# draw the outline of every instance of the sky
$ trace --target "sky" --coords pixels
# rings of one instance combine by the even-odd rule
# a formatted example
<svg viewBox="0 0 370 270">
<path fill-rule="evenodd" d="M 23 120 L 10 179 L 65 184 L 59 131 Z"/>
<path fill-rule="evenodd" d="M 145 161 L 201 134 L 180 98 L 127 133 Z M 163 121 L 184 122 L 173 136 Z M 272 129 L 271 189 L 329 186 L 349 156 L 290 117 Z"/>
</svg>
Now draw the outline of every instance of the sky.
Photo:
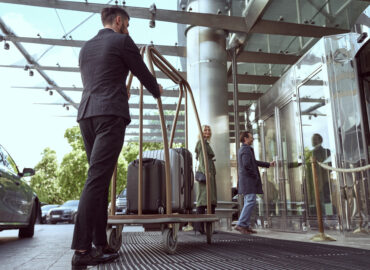
<svg viewBox="0 0 370 270">
<path fill-rule="evenodd" d="M 39 105 L 34 103 L 65 103 L 64 99 L 54 91 L 52 96 L 46 90 L 13 88 L 17 86 L 32 87 L 47 87 L 46 81 L 35 71 L 33 77 L 29 76 L 28 71 L 21 69 L 0 67 L 0 101 L 2 114 L 0 132 L 0 143 L 13 158 L 21 170 L 26 167 L 34 167 L 41 159 L 43 151 L 47 146 L 56 151 L 59 163 L 71 149 L 64 136 L 65 130 L 77 125 L 76 118 L 77 111 L 71 106 L 68 110 L 61 105 Z M 67 33 L 89 17 L 92 13 L 52 9 L 0 3 L 0 17 L 13 31 L 17 36 L 26 37 L 56 38 L 60 39 Z M 131 18 L 129 30 L 130 35 L 136 43 L 149 44 L 152 40 L 154 44 L 165 45 L 174 45 L 177 41 L 177 31 L 176 24 L 156 21 L 156 28 L 149 28 L 149 21 Z M 38 64 L 46 66 L 78 67 L 78 60 L 79 48 L 59 47 L 54 47 L 50 49 L 51 45 L 40 45 L 23 43 L 22 44 L 34 59 L 40 59 Z M 93 37 L 102 27 L 99 14 L 95 14 L 73 32 L 68 35 L 67 39 L 87 40 Z M 23 65 L 27 64 L 25 59 L 11 41 L 9 50 L 3 49 L 4 42 L 0 42 L 0 65 Z M 82 87 L 80 73 L 44 71 L 60 86 L 69 87 Z M 177 1 L 131 0 L 125 1 L 127 6 L 148 7 L 155 2 L 158 9 L 169 9 L 176 10 Z M 81 93 L 64 92 L 76 102 L 80 101 Z M 170 59 L 176 68 L 180 68 L 179 60 Z M 90 2 L 106 4 L 107 1 L 88 1 Z M 50 50 L 46 54 L 41 56 L 46 50 Z"/>
</svg>

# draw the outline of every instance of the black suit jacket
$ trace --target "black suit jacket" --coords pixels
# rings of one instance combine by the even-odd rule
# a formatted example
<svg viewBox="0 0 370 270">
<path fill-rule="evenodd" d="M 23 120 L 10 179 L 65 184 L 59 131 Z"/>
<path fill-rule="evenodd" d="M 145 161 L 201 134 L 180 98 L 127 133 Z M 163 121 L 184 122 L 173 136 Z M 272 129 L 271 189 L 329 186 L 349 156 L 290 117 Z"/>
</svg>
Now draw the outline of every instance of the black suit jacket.
<svg viewBox="0 0 370 270">
<path fill-rule="evenodd" d="M 77 121 L 96 116 L 111 115 L 120 116 L 130 122 L 129 106 L 126 85 L 126 80 L 129 70 L 137 77 L 147 90 L 149 90 L 155 98 L 159 98 L 160 94 L 157 82 L 148 69 L 142 59 L 139 50 L 129 35 L 116 33 L 112 29 L 106 28 L 99 31 L 95 37 L 85 43 L 80 52 L 79 62 L 83 85 L 84 89 L 78 111 Z"/>
</svg>

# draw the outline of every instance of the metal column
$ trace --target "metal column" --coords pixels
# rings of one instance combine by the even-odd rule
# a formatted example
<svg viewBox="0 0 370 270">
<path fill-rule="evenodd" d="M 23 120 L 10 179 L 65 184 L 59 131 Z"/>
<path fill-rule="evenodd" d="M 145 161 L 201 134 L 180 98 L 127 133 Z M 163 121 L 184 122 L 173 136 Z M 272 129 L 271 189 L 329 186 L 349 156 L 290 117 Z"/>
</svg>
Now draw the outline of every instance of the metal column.
<svg viewBox="0 0 370 270">
<path fill-rule="evenodd" d="M 217 172 L 216 176 L 218 201 L 231 201 L 230 151 L 228 104 L 227 81 L 227 64 L 226 41 L 226 35 L 225 31 L 203 27 L 196 27 L 189 26 L 186 32 L 187 40 L 187 80 L 192 88 L 199 112 L 201 123 L 210 125 L 212 131 L 211 146 L 215 153 L 216 159 L 215 163 Z M 187 11 L 199 12 L 215 14 L 219 13 L 226 14 L 225 6 L 227 6 L 225 0 L 197 0 L 188 2 Z M 197 129 L 189 128 L 189 150 L 194 151 L 198 136 Z M 193 116 L 189 114 L 189 127 L 193 126 L 194 120 Z"/>
<path fill-rule="evenodd" d="M 239 136 L 239 118 L 238 99 L 239 101 L 238 92 L 237 71 L 237 66 L 236 55 L 237 57 L 236 47 L 235 47 L 233 48 L 232 49 L 232 68 L 233 88 L 233 93 L 234 113 L 234 122 L 235 140 L 235 144 L 236 164 L 236 172 L 237 188 L 238 186 L 238 152 L 240 147 Z"/>
</svg>

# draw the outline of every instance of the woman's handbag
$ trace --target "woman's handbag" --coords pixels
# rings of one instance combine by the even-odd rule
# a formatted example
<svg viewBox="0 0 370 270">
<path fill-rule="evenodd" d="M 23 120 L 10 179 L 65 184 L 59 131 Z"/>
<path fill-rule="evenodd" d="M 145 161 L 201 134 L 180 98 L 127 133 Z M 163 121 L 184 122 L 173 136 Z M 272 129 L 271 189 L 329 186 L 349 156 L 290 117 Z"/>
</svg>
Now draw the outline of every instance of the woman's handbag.
<svg viewBox="0 0 370 270">
<path fill-rule="evenodd" d="M 196 171 L 195 176 L 195 180 L 199 182 L 206 182 L 206 178 L 205 174 L 199 171 Z"/>
<path fill-rule="evenodd" d="M 196 181 L 205 183 L 206 182 L 206 178 L 205 174 L 199 171 L 196 171 L 195 175 L 195 179 Z M 199 169 L 199 166 L 195 166 L 198 167 Z"/>
</svg>

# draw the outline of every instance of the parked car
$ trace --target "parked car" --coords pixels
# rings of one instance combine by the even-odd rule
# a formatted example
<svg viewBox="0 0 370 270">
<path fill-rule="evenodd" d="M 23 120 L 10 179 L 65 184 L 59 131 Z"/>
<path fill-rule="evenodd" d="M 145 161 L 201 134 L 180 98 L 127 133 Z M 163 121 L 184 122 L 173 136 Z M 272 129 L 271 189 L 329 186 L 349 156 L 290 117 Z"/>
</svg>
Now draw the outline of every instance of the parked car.
<svg viewBox="0 0 370 270">
<path fill-rule="evenodd" d="M 127 192 L 125 188 L 116 198 L 116 213 L 114 214 L 126 214 L 127 208 Z M 110 214 L 111 204 L 111 202 L 109 202 L 108 209 L 108 214 Z"/>
<path fill-rule="evenodd" d="M 23 238 L 33 237 L 34 233 L 34 225 L 40 212 L 40 202 L 37 196 L 30 187 L 22 178 L 34 175 L 35 171 L 30 168 L 24 168 L 22 173 L 20 172 L 15 162 L 4 148 L 0 144 L 0 230 L 13 229 L 19 229 L 18 237 Z"/>
<path fill-rule="evenodd" d="M 117 196 L 116 201 L 116 214 L 126 214 L 127 208 L 127 192 L 126 188 Z"/>
<path fill-rule="evenodd" d="M 59 207 L 50 209 L 46 217 L 47 222 L 52 224 L 56 224 L 58 222 L 64 222 L 75 223 L 76 219 L 79 201 L 80 200 L 69 200 Z"/>
<path fill-rule="evenodd" d="M 48 223 L 46 218 L 49 211 L 50 210 L 54 208 L 56 208 L 60 206 L 61 205 L 53 204 L 48 204 L 50 205 L 45 205 L 41 207 L 41 222 L 39 223 L 44 224 Z"/>
</svg>

